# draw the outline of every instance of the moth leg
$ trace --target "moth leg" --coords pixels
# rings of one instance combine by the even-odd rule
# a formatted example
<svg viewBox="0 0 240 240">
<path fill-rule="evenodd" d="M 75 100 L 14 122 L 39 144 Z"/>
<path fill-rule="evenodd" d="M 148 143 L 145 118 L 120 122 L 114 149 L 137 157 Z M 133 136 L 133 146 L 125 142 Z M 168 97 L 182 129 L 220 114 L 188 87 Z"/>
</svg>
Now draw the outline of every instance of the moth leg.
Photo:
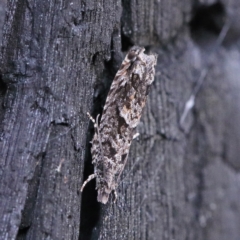
<svg viewBox="0 0 240 240">
<path fill-rule="evenodd" d="M 99 125 L 98 124 L 99 114 L 97 115 L 96 120 L 96 122 L 94 119 L 90 114 L 88 111 L 87 114 L 91 121 L 93 122 L 94 126 L 94 127 L 97 131 L 99 134 Z"/>
<path fill-rule="evenodd" d="M 116 202 L 118 194 L 117 196 L 117 194 L 116 190 L 113 191 L 114 195 L 114 204 Z"/>
<path fill-rule="evenodd" d="M 87 114 L 90 119 L 93 123 L 94 124 L 94 128 L 98 127 L 97 126 L 97 125 L 94 119 L 90 114 L 88 111 Z"/>
<path fill-rule="evenodd" d="M 100 151 L 102 159 L 102 160 L 104 159 L 103 154 L 103 149 L 102 145 L 101 136 L 99 130 L 98 120 L 99 118 L 99 114 L 97 115 L 96 120 L 96 122 L 94 119 L 89 113 L 88 111 L 87 114 L 90 119 L 94 124 L 94 127 L 96 131 L 100 147 L 100 150 L 102 151 Z"/>
<path fill-rule="evenodd" d="M 92 180 L 92 179 L 96 178 L 96 174 L 93 174 L 89 175 L 87 180 L 85 180 L 81 188 L 81 192 L 82 192 L 86 184 Z"/>
<path fill-rule="evenodd" d="M 135 133 L 133 136 L 133 139 L 136 139 L 140 134 L 139 133 Z"/>
</svg>

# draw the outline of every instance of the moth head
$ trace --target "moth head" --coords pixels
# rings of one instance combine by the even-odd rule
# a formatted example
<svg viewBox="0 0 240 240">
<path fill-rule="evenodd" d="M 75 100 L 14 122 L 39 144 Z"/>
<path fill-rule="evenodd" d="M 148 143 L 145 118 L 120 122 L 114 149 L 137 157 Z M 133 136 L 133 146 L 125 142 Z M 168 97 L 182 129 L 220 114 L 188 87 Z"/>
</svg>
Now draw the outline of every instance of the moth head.
<svg viewBox="0 0 240 240">
<path fill-rule="evenodd" d="M 146 49 L 137 46 L 133 46 L 130 50 L 127 57 L 128 57 L 128 58 L 130 62 L 134 62 L 140 54 L 144 52 L 145 50 Z"/>
</svg>

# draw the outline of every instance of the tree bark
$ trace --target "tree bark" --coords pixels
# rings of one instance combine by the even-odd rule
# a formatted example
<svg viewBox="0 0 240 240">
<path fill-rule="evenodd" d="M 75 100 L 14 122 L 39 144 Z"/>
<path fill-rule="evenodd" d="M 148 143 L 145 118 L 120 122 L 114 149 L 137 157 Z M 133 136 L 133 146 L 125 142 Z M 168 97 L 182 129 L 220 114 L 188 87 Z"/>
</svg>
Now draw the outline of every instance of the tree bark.
<svg viewBox="0 0 240 240">
<path fill-rule="evenodd" d="M 239 156 L 240 130 L 239 126 L 240 86 L 238 79 L 240 73 L 239 62 L 240 58 L 238 12 L 240 5 L 237 0 L 230 2 L 214 3 L 207 1 L 203 4 L 194 4 L 187 0 L 111 1 L 15 1 L 8 1 L 4 28 L 1 60 L 0 129 L 1 133 L 0 150 L 1 157 L 0 179 L 0 239 L 170 239 L 217 239 L 222 240 L 229 239 L 238 240 L 240 235 L 240 201 Z M 81 194 L 80 189 L 83 180 L 93 172 L 90 153 L 90 143 L 93 130 L 86 113 L 91 112 L 94 117 L 101 112 L 112 80 L 126 52 L 133 45 L 142 45 L 147 50 L 158 54 L 155 79 L 140 123 L 137 129 L 140 135 L 132 144 L 129 158 L 117 190 L 119 196 L 115 204 L 112 195 L 106 206 L 97 202 L 94 181 L 88 184 Z M 195 105 L 182 124 L 179 123 L 185 106 L 203 71 L 208 72 L 203 85 L 196 97 Z M 231 20 L 230 28 L 223 44 L 211 55 L 221 30 L 227 20 Z"/>
</svg>

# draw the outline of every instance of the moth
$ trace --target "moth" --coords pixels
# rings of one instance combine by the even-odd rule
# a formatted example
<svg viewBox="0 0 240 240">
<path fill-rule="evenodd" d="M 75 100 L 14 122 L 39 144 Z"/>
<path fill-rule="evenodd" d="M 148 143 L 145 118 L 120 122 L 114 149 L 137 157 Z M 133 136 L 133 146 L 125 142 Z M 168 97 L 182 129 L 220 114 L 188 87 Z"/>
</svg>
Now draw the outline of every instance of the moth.
<svg viewBox="0 0 240 240">
<path fill-rule="evenodd" d="M 145 105 L 150 86 L 154 80 L 155 71 L 155 67 L 157 60 L 157 55 L 153 54 L 148 55 L 144 54 L 145 49 L 137 46 L 135 46 L 130 49 L 122 63 L 122 64 L 115 77 L 112 84 L 106 100 L 100 122 L 98 121 L 99 115 L 97 116 L 96 121 L 89 115 L 90 119 L 94 122 L 95 133 L 92 142 L 91 152 L 92 156 L 92 162 L 94 166 L 94 174 L 90 175 L 87 180 L 83 183 L 81 190 L 82 191 L 87 183 L 96 177 L 96 189 L 98 192 L 97 200 L 105 205 L 108 202 L 109 196 L 112 191 L 116 194 L 116 190 L 119 179 L 127 161 L 130 147 L 132 141 L 144 107 Z"/>
</svg>

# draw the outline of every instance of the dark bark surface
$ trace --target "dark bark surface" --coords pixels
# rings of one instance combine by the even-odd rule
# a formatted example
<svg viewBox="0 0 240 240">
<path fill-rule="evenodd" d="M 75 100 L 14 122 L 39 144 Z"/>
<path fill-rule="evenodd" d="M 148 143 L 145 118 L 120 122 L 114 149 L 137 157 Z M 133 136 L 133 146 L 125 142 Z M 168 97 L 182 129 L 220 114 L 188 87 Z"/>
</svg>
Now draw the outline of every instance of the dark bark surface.
<svg viewBox="0 0 240 240">
<path fill-rule="evenodd" d="M 239 156 L 240 150 L 240 82 L 238 77 L 240 73 L 239 14 L 240 5 L 238 0 L 217 2 L 205 1 L 204 5 L 185 0 L 93 1 L 16 1 L 9 1 L 4 25 L 1 57 L 0 128 L 0 239 L 177 239 L 200 239 L 238 240 L 240 235 L 240 180 L 239 176 L 240 162 Z M 83 181 L 92 171 L 89 141 L 93 132 L 86 113 L 90 111 L 94 117 L 101 112 L 109 87 L 125 53 L 133 45 L 140 45 L 158 54 L 156 76 L 140 123 L 137 129 L 141 136 L 132 143 L 129 159 L 117 190 L 118 198 L 115 204 L 112 196 L 106 205 L 97 203 L 94 181 L 88 184 L 81 195 L 79 190 Z M 185 104 L 203 71 L 207 71 L 207 76 L 201 89 L 197 95 L 194 107 L 189 113 L 181 127 L 179 123 Z M 217 47 L 217 51 L 211 54 L 226 19 L 232 22 L 223 45 Z"/>
</svg>

